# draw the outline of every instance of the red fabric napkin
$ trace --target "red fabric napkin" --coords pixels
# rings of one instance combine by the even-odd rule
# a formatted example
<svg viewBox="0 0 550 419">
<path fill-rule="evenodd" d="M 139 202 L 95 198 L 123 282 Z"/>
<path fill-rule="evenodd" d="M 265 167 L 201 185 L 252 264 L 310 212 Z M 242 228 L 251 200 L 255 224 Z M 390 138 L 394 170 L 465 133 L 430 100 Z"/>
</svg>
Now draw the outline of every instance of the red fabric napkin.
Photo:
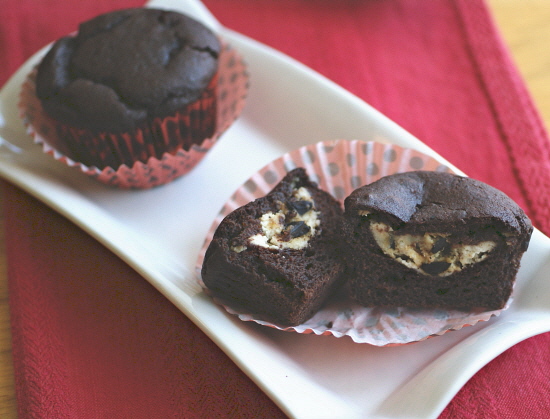
<svg viewBox="0 0 550 419">
<path fill-rule="evenodd" d="M 205 335 L 140 276 L 93 239 L 59 215 L 17 188 L 4 184 L 5 218 L 16 387 L 20 418 L 136 418 L 169 417 L 202 418 L 270 418 L 285 416 Z M 306 64 L 362 98 L 422 140 L 469 175 L 503 190 L 522 206 L 538 228 L 549 234 L 550 148 L 545 130 L 494 26 L 485 3 L 474 0 L 413 1 L 301 0 L 205 0 L 205 4 L 224 25 L 266 43 Z M 441 418 L 523 418 L 546 417 L 550 404 L 550 334 L 543 334 L 514 346 L 483 368 L 464 386 L 442 414 Z M 1 85 L 37 48 L 76 29 L 78 23 L 105 11 L 142 4 L 137 0 L 94 0 L 66 1 L 0 0 L 0 52 L 4 63 L 0 68 Z"/>
</svg>

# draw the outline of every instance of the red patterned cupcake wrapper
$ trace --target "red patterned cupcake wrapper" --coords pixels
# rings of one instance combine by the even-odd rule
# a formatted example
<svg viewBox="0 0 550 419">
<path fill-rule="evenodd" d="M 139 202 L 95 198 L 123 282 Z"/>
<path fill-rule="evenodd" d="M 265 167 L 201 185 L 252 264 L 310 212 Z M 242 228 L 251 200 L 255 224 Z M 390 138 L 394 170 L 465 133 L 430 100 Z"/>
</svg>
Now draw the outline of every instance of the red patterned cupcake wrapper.
<svg viewBox="0 0 550 419">
<path fill-rule="evenodd" d="M 165 184 L 190 171 L 203 157 L 240 114 L 244 106 L 248 88 L 248 75 L 245 64 L 239 54 L 228 45 L 224 45 L 219 58 L 219 69 L 200 99 L 172 115 L 155 119 L 150 123 L 130 133 L 111 134 L 105 133 L 95 134 L 88 131 L 67 126 L 48 117 L 35 93 L 36 70 L 29 75 L 23 86 L 20 99 L 21 114 L 35 142 L 42 145 L 44 151 L 63 163 L 76 168 L 104 183 L 123 188 L 144 189 Z"/>
<path fill-rule="evenodd" d="M 56 121 L 52 121 L 58 137 L 69 149 L 69 157 L 84 164 L 101 168 L 108 167 L 117 167 L 123 164 L 131 167 L 137 160 L 146 163 L 150 157 L 161 158 L 165 152 L 173 154 L 179 149 L 189 150 L 192 144 L 201 144 L 204 139 L 211 137 L 214 133 L 216 125 L 216 87 L 218 78 L 216 73 L 199 99 L 173 114 L 163 118 L 156 118 L 152 121 L 144 123 L 132 132 L 110 133 L 95 133 L 85 129 L 77 128 Z"/>
</svg>

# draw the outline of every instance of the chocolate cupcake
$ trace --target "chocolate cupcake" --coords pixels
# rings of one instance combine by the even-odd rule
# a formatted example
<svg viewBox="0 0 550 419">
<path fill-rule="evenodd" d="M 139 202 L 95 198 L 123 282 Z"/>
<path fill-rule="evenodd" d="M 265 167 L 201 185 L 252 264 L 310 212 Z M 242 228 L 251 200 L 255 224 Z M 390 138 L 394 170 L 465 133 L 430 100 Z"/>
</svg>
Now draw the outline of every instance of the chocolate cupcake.
<svg viewBox="0 0 550 419">
<path fill-rule="evenodd" d="M 205 255 L 202 267 L 202 279 L 210 294 L 235 310 L 254 315 L 255 318 L 286 326 L 298 325 L 312 316 L 342 282 L 344 269 L 341 244 L 339 236 L 342 211 L 339 203 L 331 196 L 309 180 L 304 170 L 300 168 L 289 172 L 270 193 L 235 210 L 225 217 L 217 229 Z"/>
<path fill-rule="evenodd" d="M 180 148 L 188 149 L 193 144 L 199 144 L 214 133 L 216 109 L 215 91 L 220 44 L 216 36 L 199 22 L 178 13 L 151 9 L 128 9 L 105 14 L 81 24 L 76 35 L 64 37 L 57 41 L 39 65 L 36 81 L 36 93 L 46 113 L 55 121 L 58 135 L 69 150 L 70 156 L 84 164 L 102 168 L 106 166 L 117 167 L 123 164 L 131 167 L 135 161 L 145 162 L 152 156 L 160 159 L 165 152 L 171 153 Z"/>
<path fill-rule="evenodd" d="M 420 171 L 391 175 L 356 190 L 345 200 L 344 233 L 348 244 L 352 272 L 349 282 L 353 298 L 365 306 L 387 306 L 417 308 L 441 308 L 470 310 L 474 309 L 495 310 L 503 308 L 510 297 L 522 255 L 527 249 L 532 231 L 532 225 L 522 209 L 503 193 L 477 180 L 446 173 Z"/>
<path fill-rule="evenodd" d="M 23 84 L 19 104 L 23 118 L 36 143 L 42 144 L 44 151 L 62 162 L 78 169 L 104 183 L 125 188 L 148 188 L 166 183 L 188 172 L 197 164 L 239 115 L 243 108 L 248 89 L 248 75 L 245 64 L 239 54 L 202 24 L 180 13 L 144 8 L 117 11 L 99 16 L 80 25 L 77 34 L 59 39 Z"/>
</svg>

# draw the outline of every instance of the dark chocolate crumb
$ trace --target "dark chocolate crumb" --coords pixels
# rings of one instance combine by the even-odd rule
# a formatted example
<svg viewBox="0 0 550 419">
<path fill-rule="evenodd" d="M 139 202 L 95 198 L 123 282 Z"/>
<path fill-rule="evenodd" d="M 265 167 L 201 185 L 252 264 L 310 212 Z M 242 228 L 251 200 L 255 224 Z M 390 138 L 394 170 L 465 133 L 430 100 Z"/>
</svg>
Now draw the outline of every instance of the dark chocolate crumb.
<svg viewBox="0 0 550 419">
<path fill-rule="evenodd" d="M 304 222 L 303 221 L 299 221 L 297 222 L 292 222 L 288 224 L 291 228 L 289 233 L 291 238 L 295 238 L 300 237 L 306 234 L 310 231 L 310 227 Z"/>
<path fill-rule="evenodd" d="M 435 243 L 432 248 L 431 250 L 433 254 L 435 254 L 443 250 L 448 250 L 450 246 L 450 245 L 444 237 L 440 237 Z"/>
<path fill-rule="evenodd" d="M 421 269 L 428 274 L 433 275 L 437 275 L 443 272 L 449 268 L 450 264 L 450 263 L 442 261 L 437 261 L 439 262 L 426 263 L 421 265 Z"/>
<path fill-rule="evenodd" d="M 289 201 L 288 204 L 291 208 L 295 210 L 299 215 L 302 215 L 306 213 L 312 209 L 313 205 L 312 201 L 300 200 L 298 201 Z"/>
</svg>

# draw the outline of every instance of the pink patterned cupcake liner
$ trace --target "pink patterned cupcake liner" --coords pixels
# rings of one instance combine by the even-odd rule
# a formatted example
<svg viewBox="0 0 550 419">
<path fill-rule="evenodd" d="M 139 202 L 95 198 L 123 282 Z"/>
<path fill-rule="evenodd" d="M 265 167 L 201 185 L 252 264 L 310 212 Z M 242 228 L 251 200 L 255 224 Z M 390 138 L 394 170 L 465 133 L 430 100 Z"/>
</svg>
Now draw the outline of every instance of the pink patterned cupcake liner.
<svg viewBox="0 0 550 419">
<path fill-rule="evenodd" d="M 199 284 L 208 292 L 200 277 L 200 273 L 206 250 L 218 226 L 226 215 L 235 209 L 255 199 L 266 195 L 284 176 L 287 172 L 297 167 L 304 167 L 311 178 L 319 184 L 320 188 L 330 193 L 341 202 L 356 188 L 373 182 L 384 176 L 396 173 L 418 170 L 451 172 L 449 168 L 433 158 L 415 150 L 384 143 L 341 140 L 333 140 L 305 146 L 286 154 L 270 163 L 249 178 L 225 204 L 211 226 L 197 260 L 196 271 Z M 250 313 L 237 312 L 220 301 L 214 300 L 229 312 L 244 321 L 251 321 L 281 330 L 307 334 L 330 335 L 337 337 L 349 336 L 354 342 L 382 346 L 394 346 L 420 341 L 484 321 L 499 315 L 502 310 L 482 312 L 465 312 L 456 310 L 392 308 L 363 307 L 350 299 L 345 288 L 332 297 L 312 318 L 298 326 L 284 327 L 257 319 Z"/>
<path fill-rule="evenodd" d="M 94 165 L 100 168 L 107 167 L 118 167 L 122 165 L 132 166 L 137 160 L 146 163 L 150 157 L 161 158 L 163 154 L 168 153 L 172 154 L 178 150 L 188 151 L 193 144 L 200 145 L 205 139 L 214 135 L 216 127 L 216 93 L 218 77 L 216 73 L 199 99 L 168 116 L 162 118 L 158 117 L 143 124 L 131 132 L 111 133 L 107 132 L 95 133 L 88 130 L 74 127 L 52 120 L 50 122 L 60 140 L 52 144 L 58 149 L 67 148 L 67 155 L 80 162 L 87 165 Z"/>
</svg>

